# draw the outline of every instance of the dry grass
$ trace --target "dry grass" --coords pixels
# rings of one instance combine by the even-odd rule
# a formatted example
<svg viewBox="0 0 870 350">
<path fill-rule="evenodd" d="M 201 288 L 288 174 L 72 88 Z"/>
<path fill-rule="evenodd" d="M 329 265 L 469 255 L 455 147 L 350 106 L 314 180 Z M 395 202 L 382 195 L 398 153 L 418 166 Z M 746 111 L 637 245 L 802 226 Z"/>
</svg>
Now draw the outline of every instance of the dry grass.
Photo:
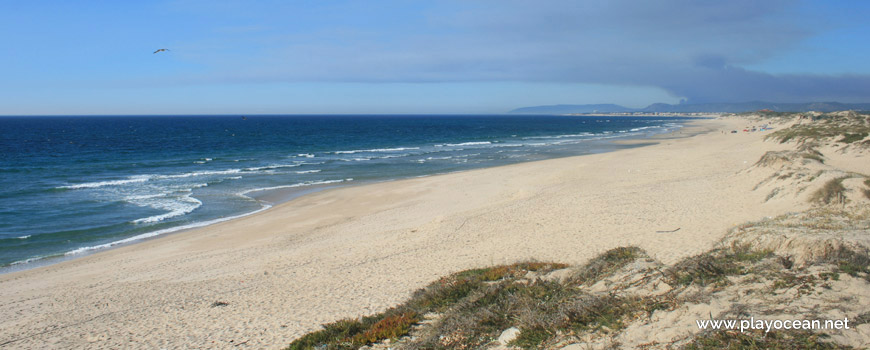
<svg viewBox="0 0 870 350">
<path fill-rule="evenodd" d="M 751 265 L 763 259 L 773 256 L 772 252 L 766 250 L 762 251 L 753 250 L 748 245 L 735 245 L 729 248 L 715 249 L 699 255 L 685 259 L 663 272 L 669 284 L 680 286 L 692 285 L 722 287 L 728 284 L 728 276 L 743 275 L 751 271 Z"/>
<path fill-rule="evenodd" d="M 491 289 L 493 282 L 502 281 L 493 285 L 509 284 L 531 272 L 545 273 L 568 266 L 563 264 L 534 262 L 523 262 L 514 264 L 481 269 L 467 270 L 445 277 L 414 293 L 409 301 L 382 313 L 357 319 L 347 319 L 324 325 L 324 329 L 307 334 L 293 342 L 286 348 L 290 350 L 315 349 L 356 349 L 362 346 L 390 339 L 396 339 L 407 335 L 415 324 L 419 322 L 424 314 L 445 312 L 480 296 L 483 292 Z M 494 320 L 486 320 L 479 318 L 481 332 L 486 330 L 488 325 L 494 325 Z"/>
<path fill-rule="evenodd" d="M 781 143 L 785 143 L 794 140 L 800 143 L 825 140 L 833 140 L 840 143 L 849 144 L 863 140 L 870 132 L 870 118 L 865 115 L 854 113 L 833 113 L 820 116 L 810 123 L 806 124 L 797 124 L 785 129 L 779 130 L 765 137 L 777 140 Z"/>
<path fill-rule="evenodd" d="M 784 151 L 767 151 L 755 164 L 755 166 L 762 166 L 769 167 L 781 164 L 791 164 L 800 159 L 807 159 L 814 160 L 820 163 L 824 164 L 824 155 L 812 147 L 804 147 L 803 149 L 795 151 L 788 150 Z"/>
<path fill-rule="evenodd" d="M 633 261 L 642 257 L 646 257 L 646 253 L 641 249 L 637 247 L 618 247 L 610 250 L 592 260 L 588 263 L 571 279 L 573 283 L 584 284 L 588 284 L 595 283 L 603 277 L 609 275 Z"/>
<path fill-rule="evenodd" d="M 763 166 L 767 167 L 781 163 L 790 163 L 793 161 L 795 152 L 793 151 L 768 151 L 753 165 L 758 166 Z"/>
<path fill-rule="evenodd" d="M 622 297 L 613 295 L 597 296 L 583 291 L 582 286 L 604 278 L 638 258 L 647 256 L 643 251 L 635 247 L 613 249 L 592 260 L 572 276 L 564 281 L 531 280 L 520 278 L 515 274 L 492 283 L 457 302 L 445 312 L 442 318 L 429 334 L 404 345 L 409 349 L 477 349 L 491 343 L 507 328 L 518 327 L 520 332 L 513 345 L 523 348 L 537 348 L 561 334 L 584 331 L 597 331 L 603 329 L 619 329 L 625 326 L 625 320 L 638 313 L 651 312 L 658 308 L 663 308 L 670 304 L 651 298 Z M 459 273 L 486 276 L 487 274 L 473 270 Z"/>
<path fill-rule="evenodd" d="M 325 325 L 323 330 L 309 333 L 291 343 L 286 349 L 290 350 L 325 349 L 356 349 L 362 346 L 387 339 L 395 339 L 408 334 L 412 325 L 419 321 L 419 316 L 414 311 L 401 307 L 392 309 L 377 315 L 365 317 L 358 320 L 348 319 L 341 320 Z"/>
<path fill-rule="evenodd" d="M 830 255 L 825 261 L 837 265 L 837 271 L 839 272 L 848 274 L 853 277 L 860 277 L 870 282 L 870 255 L 866 249 L 861 250 L 857 249 L 840 248 L 835 253 Z"/>
<path fill-rule="evenodd" d="M 466 270 L 456 274 L 456 278 L 461 279 L 472 279 L 486 282 L 497 281 L 506 278 L 512 278 L 521 277 L 529 272 L 542 271 L 548 271 L 569 267 L 565 264 L 555 263 L 529 262 L 523 262 L 510 265 L 506 265 L 487 268 Z"/>
<path fill-rule="evenodd" d="M 531 262 L 462 271 L 441 279 L 414 293 L 410 300 L 383 313 L 354 320 L 343 320 L 325 325 L 323 330 L 307 334 L 290 344 L 287 349 L 354 349 L 364 345 L 405 336 L 425 313 L 440 313 L 439 320 L 426 332 L 415 339 L 404 342 L 402 346 L 409 349 L 473 349 L 482 347 L 494 341 L 504 329 L 517 326 L 521 331 L 514 345 L 525 348 L 535 348 L 560 333 L 621 329 L 633 315 L 653 312 L 658 309 L 669 307 L 670 303 L 653 298 L 626 297 L 611 295 L 595 296 L 582 291 L 582 285 L 596 281 L 609 275 L 646 254 L 636 247 L 613 249 L 594 259 L 564 281 L 550 281 L 529 277 L 568 267 L 564 264 Z"/>
<path fill-rule="evenodd" d="M 369 344 L 386 339 L 396 339 L 407 334 L 410 330 L 412 325 L 419 321 L 419 316 L 414 311 L 406 311 L 406 312 L 391 315 L 383 318 L 375 323 L 364 332 L 358 334 L 353 337 L 352 342 L 356 344 Z"/>
<path fill-rule="evenodd" d="M 784 214 L 774 218 L 753 223 L 746 224 L 739 226 L 744 230 L 759 230 L 763 232 L 773 232 L 799 234 L 821 233 L 827 231 L 852 230 L 870 230 L 870 206 L 861 205 L 853 208 L 846 208 L 838 206 L 822 206 L 814 207 L 804 212 Z"/>
<path fill-rule="evenodd" d="M 825 204 L 830 204 L 840 200 L 845 196 L 846 189 L 841 182 L 849 177 L 840 177 L 838 178 L 832 179 L 825 183 L 822 188 L 819 189 L 810 196 L 809 201 L 814 203 Z"/>
<path fill-rule="evenodd" d="M 802 153 L 801 156 L 805 159 L 809 159 L 814 160 L 820 163 L 824 164 L 824 158 L 821 154 L 821 153 L 816 152 L 814 153 Z"/>
</svg>

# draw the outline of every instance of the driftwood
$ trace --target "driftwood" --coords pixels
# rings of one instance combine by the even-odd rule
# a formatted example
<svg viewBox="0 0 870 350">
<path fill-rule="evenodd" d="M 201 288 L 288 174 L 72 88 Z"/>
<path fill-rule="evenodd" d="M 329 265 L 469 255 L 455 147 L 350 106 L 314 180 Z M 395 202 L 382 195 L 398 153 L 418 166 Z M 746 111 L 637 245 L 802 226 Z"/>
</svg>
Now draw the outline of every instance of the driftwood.
<svg viewBox="0 0 870 350">
<path fill-rule="evenodd" d="M 670 233 L 675 232 L 679 230 L 680 230 L 680 228 L 676 228 L 676 229 L 668 231 L 656 231 L 656 233 Z"/>
</svg>

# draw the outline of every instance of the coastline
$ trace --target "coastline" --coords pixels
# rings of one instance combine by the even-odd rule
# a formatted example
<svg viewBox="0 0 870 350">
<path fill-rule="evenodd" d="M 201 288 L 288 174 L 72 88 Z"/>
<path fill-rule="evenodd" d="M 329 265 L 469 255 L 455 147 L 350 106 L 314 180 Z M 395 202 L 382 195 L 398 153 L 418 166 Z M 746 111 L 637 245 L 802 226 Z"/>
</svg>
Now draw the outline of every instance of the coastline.
<svg viewBox="0 0 870 350">
<path fill-rule="evenodd" d="M 762 144 L 761 134 L 719 134 L 739 119 L 696 120 L 699 135 L 684 127 L 681 134 L 653 138 L 654 145 L 604 153 L 531 162 L 410 179 L 336 188 L 309 194 L 252 215 L 101 252 L 65 262 L 0 276 L 0 295 L 6 302 L 0 311 L 5 317 L 0 343 L 27 346 L 66 344 L 70 347 L 125 347 L 184 346 L 235 347 L 230 340 L 248 340 L 243 347 L 279 346 L 325 322 L 377 311 L 397 302 L 435 277 L 466 268 L 533 258 L 579 263 L 606 249 L 621 245 L 639 245 L 665 263 L 705 250 L 733 224 L 791 210 L 788 206 L 763 205 L 747 180 L 732 175 L 749 166 L 773 144 Z M 683 228 L 673 235 L 654 234 L 657 229 Z M 209 307 L 218 300 L 230 304 L 225 307 Z M 142 324 L 154 324 L 155 329 L 142 329 Z"/>
<path fill-rule="evenodd" d="M 136 234 L 128 237 L 120 237 L 113 240 L 99 242 L 48 255 L 33 257 L 13 262 L 8 265 L 0 266 L 0 275 L 13 272 L 24 271 L 76 259 L 108 250 L 159 238 L 171 234 L 175 234 L 241 218 L 268 210 L 277 205 L 305 195 L 333 188 L 355 186 L 456 173 L 491 167 L 497 167 L 517 163 L 510 163 L 433 173 L 419 176 L 405 176 L 357 181 L 352 178 L 299 183 L 251 189 L 236 193 L 237 195 L 247 197 L 257 202 L 261 207 L 252 210 L 234 213 L 224 216 L 209 218 L 180 225 Z M 654 144 L 649 141 L 668 135 L 673 135 L 677 133 L 671 128 L 670 132 L 660 131 L 654 134 L 643 134 L 624 136 L 617 134 L 586 140 L 583 145 L 586 154 L 563 155 L 550 158 L 526 160 L 520 162 L 532 162 L 548 159 L 554 159 L 581 155 L 611 152 L 630 147 L 638 147 Z M 715 117 L 712 115 L 703 115 L 688 119 L 678 119 L 682 124 L 691 124 L 693 120 L 699 120 Z M 685 126 L 681 125 L 675 129 L 681 133 Z"/>
</svg>

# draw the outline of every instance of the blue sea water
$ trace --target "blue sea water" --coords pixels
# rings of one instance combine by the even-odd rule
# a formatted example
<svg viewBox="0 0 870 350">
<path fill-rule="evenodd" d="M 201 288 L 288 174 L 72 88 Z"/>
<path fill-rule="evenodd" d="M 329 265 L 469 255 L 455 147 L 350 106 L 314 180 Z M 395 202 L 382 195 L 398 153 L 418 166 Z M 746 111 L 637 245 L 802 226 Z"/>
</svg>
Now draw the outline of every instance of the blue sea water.
<svg viewBox="0 0 870 350">
<path fill-rule="evenodd" d="M 64 117 L 0 117 L 0 266 L 25 266 L 31 262 L 54 257 L 73 256 L 119 244 L 249 214 L 269 207 L 271 203 L 255 198 L 262 190 L 303 189 L 414 177 L 536 160 L 608 151 L 620 147 L 609 142 L 616 138 L 643 137 L 676 129 L 684 118 L 545 116 L 324 115 L 312 116 L 114 116 Z"/>
</svg>

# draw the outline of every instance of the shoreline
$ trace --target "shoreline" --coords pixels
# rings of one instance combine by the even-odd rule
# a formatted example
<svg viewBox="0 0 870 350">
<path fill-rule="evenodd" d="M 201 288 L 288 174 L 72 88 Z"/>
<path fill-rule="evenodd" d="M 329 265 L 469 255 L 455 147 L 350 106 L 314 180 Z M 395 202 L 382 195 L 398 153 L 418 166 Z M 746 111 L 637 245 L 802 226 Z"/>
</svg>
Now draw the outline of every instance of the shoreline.
<svg viewBox="0 0 870 350">
<path fill-rule="evenodd" d="M 666 264 L 705 250 L 735 224 L 792 210 L 792 206 L 762 205 L 764 195 L 751 192 L 755 180 L 733 175 L 753 164 L 764 151 L 777 145 L 761 141 L 761 134 L 718 134 L 741 119 L 696 120 L 699 133 L 665 134 L 651 146 L 627 148 L 612 152 L 521 163 L 426 177 L 329 189 L 294 199 L 257 214 L 114 249 L 48 266 L 0 275 L 0 297 L 7 301 L 0 309 L 4 318 L 0 342 L 14 342 L 16 346 L 117 347 L 137 348 L 203 346 L 235 349 L 234 341 L 246 341 L 244 348 L 278 347 L 328 321 L 367 314 L 395 304 L 436 277 L 467 268 L 531 259 L 579 263 L 614 246 L 639 245 Z M 673 234 L 656 234 L 656 230 L 683 228 Z M 225 307 L 210 307 L 218 301 L 229 304 Z"/>
<path fill-rule="evenodd" d="M 418 176 L 350 183 L 353 179 L 337 180 L 305 186 L 286 185 L 250 190 L 239 194 L 252 198 L 260 204 L 261 208 L 248 212 L 244 212 L 234 215 L 157 230 L 111 241 L 83 247 L 47 256 L 36 257 L 14 262 L 5 266 L 0 266 L 0 275 L 30 270 L 61 263 L 77 259 L 107 251 L 164 237 L 173 234 L 178 234 L 207 227 L 224 222 L 239 219 L 272 209 L 273 207 L 306 195 L 326 190 L 351 186 L 363 186 L 371 184 L 406 180 L 410 179 L 453 174 L 482 169 L 495 168 L 517 164 L 527 163 L 619 151 L 626 148 L 653 145 L 664 135 L 673 135 L 676 131 L 691 130 L 691 124 L 697 121 L 714 118 L 715 115 L 694 116 L 686 121 L 675 131 L 658 133 L 651 135 L 642 135 L 619 137 L 614 140 L 589 140 L 590 145 L 598 144 L 598 148 L 590 148 L 591 152 L 586 154 L 566 156 L 479 168 L 466 169 L 442 173 L 437 173 Z M 602 151 L 602 145 L 608 149 Z M 686 132 L 693 135 L 697 133 Z"/>
</svg>

